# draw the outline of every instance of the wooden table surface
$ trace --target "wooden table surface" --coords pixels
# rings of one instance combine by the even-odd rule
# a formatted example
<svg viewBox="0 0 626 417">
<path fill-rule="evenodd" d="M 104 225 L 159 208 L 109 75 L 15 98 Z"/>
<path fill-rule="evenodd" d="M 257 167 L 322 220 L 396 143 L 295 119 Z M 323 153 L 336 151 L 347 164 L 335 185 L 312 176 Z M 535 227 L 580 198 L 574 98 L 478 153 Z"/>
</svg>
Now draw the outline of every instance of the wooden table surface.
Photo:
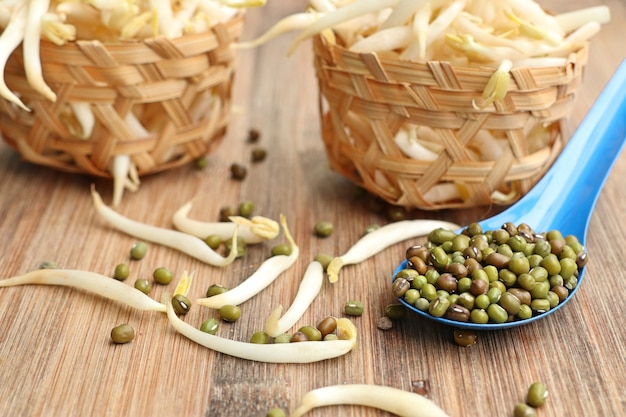
<svg viewBox="0 0 626 417">
<path fill-rule="evenodd" d="M 338 284 L 324 283 L 321 293 L 297 325 L 315 324 L 326 315 L 341 316 L 345 300 L 360 299 L 366 307 L 363 315 L 353 320 L 359 331 L 358 347 L 343 357 L 313 364 L 265 364 L 238 359 L 206 349 L 176 333 L 162 314 L 141 312 L 84 292 L 62 287 L 30 286 L 0 289 L 0 415 L 11 416 L 262 416 L 272 407 L 294 410 L 305 392 L 322 386 L 350 383 L 380 384 L 410 391 L 425 383 L 428 396 L 452 416 L 509 416 L 532 381 L 544 381 L 551 393 L 539 416 L 626 416 L 626 339 L 623 302 L 626 297 L 624 262 L 626 197 L 626 154 L 622 154 L 608 179 L 592 218 L 587 245 L 590 258 L 585 282 L 573 301 L 549 318 L 509 330 L 478 333 L 478 343 L 467 349 L 454 344 L 451 328 L 411 315 L 386 332 L 375 327 L 386 305 L 394 301 L 390 291 L 390 276 L 410 242 L 399 243 L 363 263 L 344 268 Z M 296 264 L 259 295 L 243 304 L 241 320 L 220 326 L 219 336 L 246 341 L 254 331 L 261 330 L 268 314 L 277 304 L 290 305 L 306 266 L 317 253 L 341 254 L 358 239 L 366 226 L 389 221 L 354 193 L 355 186 L 328 168 L 320 136 L 317 105 L 317 86 L 308 42 L 288 58 L 285 52 L 294 34 L 288 34 L 260 48 L 240 53 L 234 97 L 236 112 L 222 146 L 208 157 L 209 165 L 204 171 L 186 167 L 143 178 L 139 192 L 126 194 L 118 211 L 141 222 L 171 228 L 171 215 L 187 200 L 197 198 L 191 216 L 201 220 L 216 220 L 220 208 L 252 200 L 258 213 L 275 219 L 284 212 L 302 252 Z M 23 162 L 17 153 L 3 143 L 0 147 L 0 278 L 35 270 L 42 261 L 52 260 L 62 267 L 111 274 L 115 264 L 128 261 L 128 251 L 135 239 L 109 228 L 94 211 L 88 190 L 92 182 L 109 202 L 112 188 L 109 181 L 66 174 Z M 624 32 L 626 5 L 623 0 L 564 1 L 552 0 L 543 2 L 548 9 L 561 12 L 595 4 L 608 4 L 613 18 L 593 40 L 583 85 L 569 123 L 574 130 L 625 55 Z M 131 263 L 132 278 L 149 277 L 156 266 L 168 266 L 178 277 L 185 270 L 197 272 L 190 295 L 193 300 L 215 282 L 233 288 L 260 265 L 273 245 L 285 241 L 281 238 L 249 248 L 244 257 L 225 269 L 207 266 L 172 249 L 151 244 L 144 260 Z M 251 39 L 282 17 L 303 9 L 306 1 L 269 1 L 265 7 L 248 12 L 244 39 Z M 411 213 L 415 217 L 446 219 L 462 224 L 485 217 L 498 209 L 477 209 Z M 355 405 L 314 410 L 308 415 L 385 416 L 385 412 Z M 259 128 L 268 156 L 264 163 L 250 164 L 251 145 L 246 142 L 248 129 Z M 110 329 L 126 321 L 138 332 L 133 343 L 118 346 L 110 342 Z M 313 237 L 312 229 L 319 220 L 332 221 L 336 232 L 327 239 Z M 196 326 L 216 312 L 196 305 L 184 319 Z M 245 181 L 231 180 L 228 169 L 233 162 L 247 163 L 249 170 Z M 153 287 L 154 299 L 174 287 Z"/>
</svg>

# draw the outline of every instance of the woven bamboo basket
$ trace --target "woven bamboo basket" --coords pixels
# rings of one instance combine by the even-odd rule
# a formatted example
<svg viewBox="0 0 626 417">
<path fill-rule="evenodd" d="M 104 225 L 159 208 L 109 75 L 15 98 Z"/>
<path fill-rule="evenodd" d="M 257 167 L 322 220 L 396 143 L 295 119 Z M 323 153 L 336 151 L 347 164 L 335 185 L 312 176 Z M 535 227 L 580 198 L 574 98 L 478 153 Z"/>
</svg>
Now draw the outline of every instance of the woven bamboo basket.
<svg viewBox="0 0 626 417">
<path fill-rule="evenodd" d="M 57 96 L 56 103 L 47 100 L 31 88 L 25 78 L 21 48 L 15 51 L 7 63 L 5 78 L 10 89 L 16 93 L 32 111 L 28 112 L 0 99 L 0 125 L 3 138 L 28 161 L 65 171 L 111 178 L 110 164 L 116 155 L 128 155 L 140 176 L 181 165 L 210 152 L 221 142 L 226 132 L 231 105 L 231 88 L 236 67 L 236 55 L 228 46 L 238 39 L 243 29 L 244 13 L 240 12 L 227 22 L 215 26 L 208 32 L 171 39 L 160 37 L 143 40 L 108 43 L 81 40 L 58 46 L 46 41 L 41 41 L 40 52 L 44 77 Z M 77 105 L 88 108 L 95 119 L 90 135 L 84 135 L 75 113 Z"/>
<path fill-rule="evenodd" d="M 584 47 L 569 56 L 566 66 L 542 68 L 513 68 L 506 98 L 481 109 L 472 104 L 479 101 L 494 68 L 456 67 L 447 62 L 417 62 L 383 59 L 373 53 L 355 53 L 318 35 L 313 41 L 315 69 L 319 84 L 322 136 L 331 168 L 391 204 L 426 210 L 475 207 L 496 204 L 510 204 L 529 191 L 556 159 L 568 139 L 564 121 L 571 111 L 588 56 L 588 48 Z M 400 149 L 395 140 L 397 132 L 405 126 L 422 126 L 437 134 L 430 144 L 437 156 L 429 160 L 411 158 Z M 475 138 L 484 130 L 496 138 L 502 149 L 499 156 L 493 160 L 477 158 Z"/>
</svg>

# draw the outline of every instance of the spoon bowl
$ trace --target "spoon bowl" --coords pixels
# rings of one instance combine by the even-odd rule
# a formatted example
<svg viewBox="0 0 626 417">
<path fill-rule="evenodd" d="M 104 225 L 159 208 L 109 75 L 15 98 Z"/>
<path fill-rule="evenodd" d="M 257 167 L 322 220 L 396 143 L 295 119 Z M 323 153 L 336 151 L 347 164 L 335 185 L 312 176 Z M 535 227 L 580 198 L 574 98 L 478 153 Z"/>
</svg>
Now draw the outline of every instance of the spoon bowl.
<svg viewBox="0 0 626 417">
<path fill-rule="evenodd" d="M 526 223 L 538 232 L 553 230 L 560 230 L 563 236 L 574 235 L 585 246 L 588 226 L 596 203 L 605 182 L 626 141 L 626 61 L 624 59 L 558 158 L 542 178 L 528 193 L 512 206 L 495 216 L 478 222 L 484 230 L 498 229 L 506 222 L 517 224 Z M 582 284 L 585 273 L 585 267 L 579 272 L 578 283 L 569 293 L 568 297 L 553 308 L 530 318 L 503 323 L 492 323 L 480 324 L 435 317 L 426 312 L 420 310 L 400 297 L 399 301 L 408 308 L 425 317 L 447 325 L 478 330 L 492 330 L 509 328 L 526 324 L 544 318 L 560 309 L 572 299 Z M 408 265 L 405 259 L 394 272 L 393 277 Z"/>
</svg>

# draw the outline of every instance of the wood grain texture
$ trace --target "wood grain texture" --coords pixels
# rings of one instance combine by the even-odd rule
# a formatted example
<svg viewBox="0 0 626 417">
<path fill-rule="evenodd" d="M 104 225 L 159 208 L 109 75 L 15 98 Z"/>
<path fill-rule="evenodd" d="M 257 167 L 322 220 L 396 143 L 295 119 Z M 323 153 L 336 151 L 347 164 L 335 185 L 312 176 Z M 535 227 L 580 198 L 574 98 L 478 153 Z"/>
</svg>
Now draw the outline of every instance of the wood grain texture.
<svg viewBox="0 0 626 417">
<path fill-rule="evenodd" d="M 571 304 L 544 320 L 506 331 L 480 333 L 477 345 L 464 349 L 453 343 L 451 329 L 411 315 L 384 333 L 375 326 L 386 305 L 392 301 L 389 278 L 410 242 L 401 243 L 362 263 L 344 268 L 336 285 L 325 282 L 321 294 L 296 326 L 315 324 L 327 315 L 341 316 L 345 300 L 360 299 L 366 307 L 363 315 L 353 320 L 360 331 L 358 348 L 346 356 L 319 363 L 299 365 L 254 363 L 210 351 L 175 333 L 161 314 L 137 311 L 87 293 L 59 287 L 30 286 L 0 289 L 0 414 L 4 416 L 263 416 L 271 406 L 294 410 L 305 392 L 321 386 L 348 383 L 373 383 L 414 391 L 426 383 L 428 396 L 454 417 L 509 416 L 531 382 L 541 380 L 550 388 L 550 396 L 539 416 L 626 416 L 626 338 L 622 305 L 626 295 L 623 249 L 626 245 L 626 187 L 626 154 L 622 154 L 609 178 L 593 215 L 587 244 L 590 257 L 585 283 Z M 258 49 L 240 52 L 234 99 L 236 107 L 227 136 L 203 172 L 184 167 L 143 178 L 139 192 L 126 194 L 118 211 L 142 222 L 170 228 L 172 215 L 187 199 L 197 198 L 191 216 L 203 220 L 216 220 L 220 208 L 252 200 L 258 214 L 276 218 L 283 212 L 302 251 L 299 261 L 262 293 L 242 305 L 242 318 L 234 324 L 221 323 L 220 336 L 244 341 L 263 326 L 265 318 L 277 304 L 290 305 L 308 262 L 318 253 L 339 254 L 347 250 L 371 223 L 388 223 L 384 215 L 373 211 L 367 201 L 355 197 L 353 185 L 329 169 L 320 138 L 316 84 L 309 43 L 303 44 L 290 58 L 285 55 L 294 34 L 288 34 Z M 34 270 L 43 260 L 53 260 L 61 266 L 111 274 L 117 263 L 125 262 L 134 239 L 108 227 L 94 212 L 88 190 L 92 181 L 107 201 L 112 193 L 110 181 L 62 173 L 26 163 L 6 145 L 0 143 L 0 278 Z M 624 1 L 543 1 L 548 9 L 559 12 L 604 3 L 612 9 L 612 20 L 591 43 L 589 66 L 569 125 L 573 131 L 625 55 L 623 36 L 626 8 Z M 266 258 L 272 245 L 285 241 L 281 238 L 249 248 L 245 256 L 223 270 L 205 265 L 171 249 L 152 244 L 145 259 L 131 263 L 130 286 L 136 278 L 150 277 L 156 266 L 168 266 L 178 277 L 185 269 L 196 273 L 190 295 L 200 298 L 212 282 L 233 287 L 250 275 Z M 306 1 L 269 1 L 265 7 L 248 12 L 245 39 L 253 38 L 282 17 L 303 9 Z M 446 219 L 462 224 L 486 217 L 498 209 L 479 208 L 470 210 L 412 213 L 414 217 Z M 385 412 L 353 406 L 314 410 L 309 416 L 387 416 Z M 259 144 L 269 150 L 265 162 L 251 164 L 247 132 L 253 126 L 263 133 Z M 138 335 L 130 345 L 112 345 L 109 337 L 110 329 L 124 321 L 133 325 Z M 322 219 L 335 223 L 335 233 L 325 240 L 312 236 L 313 225 Z M 195 306 L 184 320 L 197 325 L 216 312 Z M 249 166 L 245 181 L 230 180 L 229 167 L 235 161 Z M 155 286 L 151 294 L 156 300 L 173 286 Z"/>
</svg>

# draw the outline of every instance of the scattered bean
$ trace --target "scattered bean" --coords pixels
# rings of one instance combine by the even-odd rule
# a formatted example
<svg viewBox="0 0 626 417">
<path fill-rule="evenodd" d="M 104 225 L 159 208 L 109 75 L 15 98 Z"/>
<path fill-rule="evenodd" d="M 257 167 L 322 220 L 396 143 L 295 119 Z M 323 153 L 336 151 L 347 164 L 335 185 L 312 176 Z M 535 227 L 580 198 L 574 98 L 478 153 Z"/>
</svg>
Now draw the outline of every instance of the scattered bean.
<svg viewBox="0 0 626 417">
<path fill-rule="evenodd" d="M 292 335 L 287 333 L 282 333 L 274 337 L 274 343 L 290 343 L 292 338 Z"/>
<path fill-rule="evenodd" d="M 327 317 L 318 323 L 317 328 L 320 332 L 322 336 L 323 337 L 334 332 L 335 331 L 337 326 L 336 319 L 333 317 Z"/>
<path fill-rule="evenodd" d="M 321 237 L 329 237 L 333 232 L 333 225 L 331 222 L 325 221 L 321 221 L 317 223 L 316 223 L 314 227 L 314 232 L 316 236 Z"/>
<path fill-rule="evenodd" d="M 271 249 L 271 256 L 280 256 L 278 255 L 289 256 L 291 253 L 291 246 L 287 244 L 280 244 L 273 246 Z"/>
<path fill-rule="evenodd" d="M 238 306 L 232 305 L 223 305 L 218 311 L 220 316 L 224 321 L 229 322 L 235 322 L 240 318 L 241 314 L 241 310 Z"/>
<path fill-rule="evenodd" d="M 344 305 L 344 311 L 346 315 L 355 316 L 361 316 L 364 310 L 363 302 L 355 300 L 349 300 L 351 301 L 347 301 Z"/>
<path fill-rule="evenodd" d="M 115 327 L 111 330 L 111 338 L 114 343 L 119 344 L 123 344 L 128 343 L 134 339 L 135 333 L 133 327 L 127 324 L 122 324 Z"/>
<path fill-rule="evenodd" d="M 230 165 L 231 178 L 237 180 L 242 180 L 246 178 L 247 174 L 247 169 L 245 165 L 237 163 L 234 163 Z"/>
<path fill-rule="evenodd" d="M 455 343 L 460 346 L 467 347 L 475 344 L 477 340 L 477 336 L 475 332 L 471 330 L 465 329 L 455 329 L 453 333 Z"/>
<path fill-rule="evenodd" d="M 206 168 L 207 166 L 208 168 L 208 160 L 206 156 L 202 156 L 200 157 L 195 159 L 194 161 L 194 165 L 196 168 L 197 169 L 201 170 Z"/>
<path fill-rule="evenodd" d="M 244 201 L 239 204 L 238 209 L 238 214 L 243 217 L 248 218 L 253 214 L 254 210 L 254 203 L 250 201 Z"/>
<path fill-rule="evenodd" d="M 261 131 L 255 128 L 251 128 L 248 133 L 248 142 L 253 143 L 254 143 L 258 142 L 261 136 Z"/>
<path fill-rule="evenodd" d="M 406 309 L 403 304 L 395 303 L 391 303 L 393 304 L 388 304 L 385 308 L 385 316 L 392 320 L 399 320 L 405 317 L 406 313 Z"/>
<path fill-rule="evenodd" d="M 177 294 L 173 296 L 171 301 L 174 311 L 179 315 L 183 315 L 188 313 L 191 307 L 191 303 L 189 299 L 185 296 L 181 294 Z"/>
<path fill-rule="evenodd" d="M 222 285 L 218 284 L 213 284 L 208 287 L 206 294 L 206 297 L 209 297 L 224 293 L 224 292 L 228 291 L 228 289 Z"/>
<path fill-rule="evenodd" d="M 546 387 L 543 383 L 539 382 L 534 382 L 529 388 L 527 393 L 526 400 L 527 404 L 533 407 L 538 407 L 542 406 L 545 402 L 548 396 L 548 391 Z"/>
<path fill-rule="evenodd" d="M 269 335 L 262 331 L 258 331 L 260 332 L 256 332 L 251 336 L 250 341 L 250 343 L 262 344 L 266 344 L 269 343 Z"/>
<path fill-rule="evenodd" d="M 143 242 L 137 242 L 131 247 L 130 254 L 130 258 L 134 260 L 140 260 L 144 258 L 147 252 L 147 245 Z"/>
<path fill-rule="evenodd" d="M 114 273 L 114 278 L 120 281 L 124 281 L 128 278 L 130 273 L 129 267 L 126 263 L 121 263 L 116 266 Z"/>
<path fill-rule="evenodd" d="M 535 409 L 524 403 L 518 403 L 514 408 L 514 417 L 536 417 L 536 413 Z"/>
<path fill-rule="evenodd" d="M 207 245 L 213 250 L 217 250 L 223 242 L 221 237 L 218 235 L 213 234 L 215 235 L 210 235 L 205 238 L 204 240 Z"/>
<path fill-rule="evenodd" d="M 316 327 L 310 326 L 304 326 L 299 329 L 297 333 L 302 333 L 307 336 L 307 340 L 312 341 L 321 341 L 323 337 L 320 331 Z"/>
<path fill-rule="evenodd" d="M 134 287 L 140 291 L 147 295 L 151 291 L 152 287 L 151 282 L 146 279 L 141 278 L 143 279 L 137 279 L 134 284 Z"/>
<path fill-rule="evenodd" d="M 200 330 L 206 333 L 208 333 L 214 335 L 216 334 L 219 328 L 219 323 L 216 319 L 212 318 L 209 318 L 202 323 L 200 327 Z"/>
<path fill-rule="evenodd" d="M 319 262 L 322 266 L 323 270 L 326 271 L 328 266 L 332 260 L 333 256 L 326 254 L 319 254 L 314 257 L 315 261 Z"/>
<path fill-rule="evenodd" d="M 257 147 L 258 148 L 254 148 L 251 152 L 251 161 L 254 162 L 260 162 L 266 159 L 267 155 L 267 151 L 265 148 Z"/>
<path fill-rule="evenodd" d="M 173 279 L 173 275 L 171 271 L 164 267 L 160 267 L 156 269 L 155 269 L 153 273 L 153 278 L 156 283 L 160 284 L 165 285 L 169 284 L 172 280 Z"/>
</svg>

